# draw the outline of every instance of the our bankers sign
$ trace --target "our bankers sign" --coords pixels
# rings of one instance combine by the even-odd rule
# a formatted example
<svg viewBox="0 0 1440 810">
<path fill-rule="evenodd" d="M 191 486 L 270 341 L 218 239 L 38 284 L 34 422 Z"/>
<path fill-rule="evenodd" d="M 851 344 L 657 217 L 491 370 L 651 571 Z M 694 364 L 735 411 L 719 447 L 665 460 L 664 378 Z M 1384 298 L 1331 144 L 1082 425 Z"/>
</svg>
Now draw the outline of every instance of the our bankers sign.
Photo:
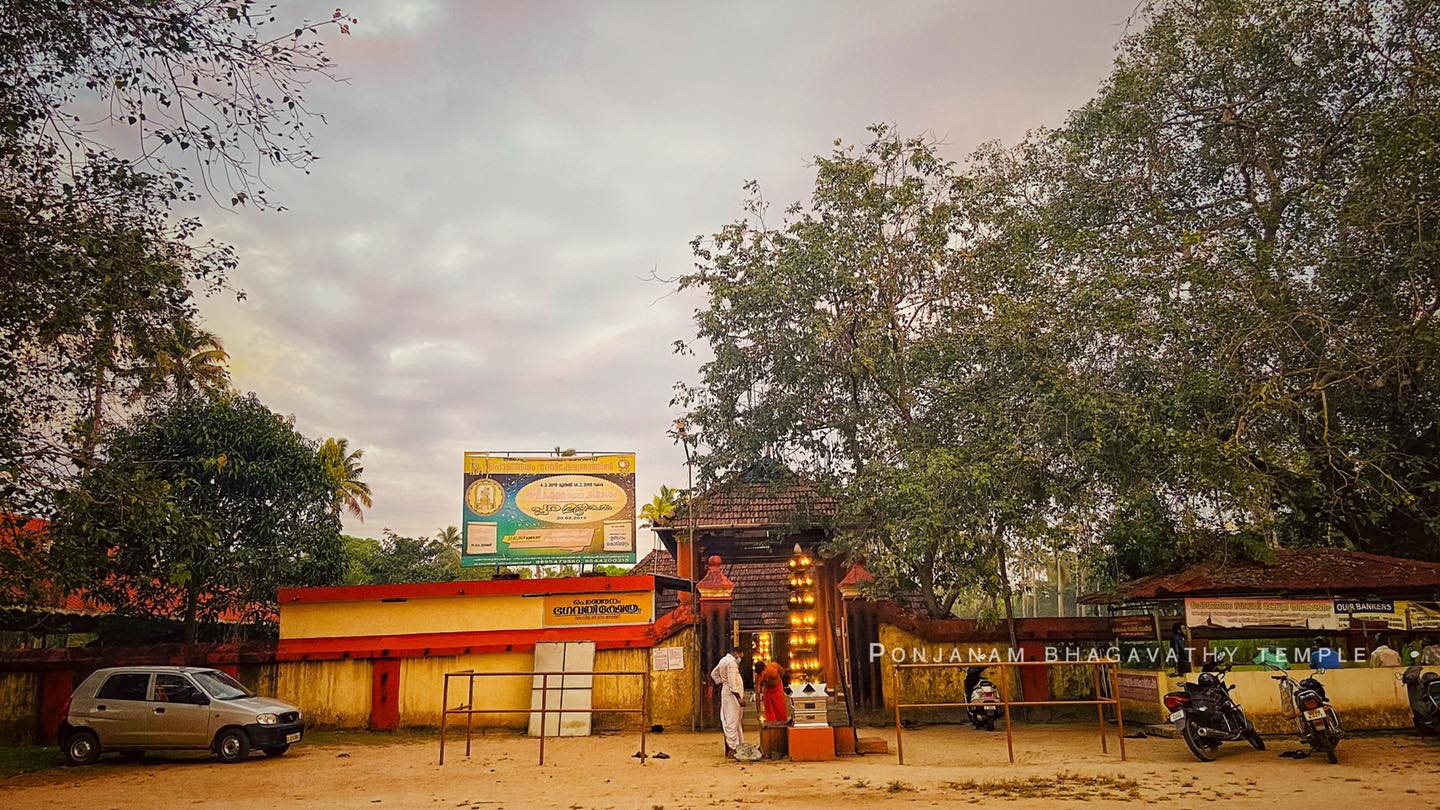
<svg viewBox="0 0 1440 810">
<path fill-rule="evenodd" d="M 627 564 L 635 562 L 635 455 L 630 453 L 561 457 L 490 453 L 467 453 L 465 457 L 462 559 L 465 565 L 594 563 Z"/>
</svg>

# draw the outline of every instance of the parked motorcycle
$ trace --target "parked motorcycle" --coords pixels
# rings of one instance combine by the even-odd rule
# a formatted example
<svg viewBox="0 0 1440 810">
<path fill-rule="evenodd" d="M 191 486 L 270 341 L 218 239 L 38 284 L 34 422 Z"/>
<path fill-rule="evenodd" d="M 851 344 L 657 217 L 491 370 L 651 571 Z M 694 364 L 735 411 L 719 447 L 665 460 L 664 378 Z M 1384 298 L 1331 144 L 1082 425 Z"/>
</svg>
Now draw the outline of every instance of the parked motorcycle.
<svg viewBox="0 0 1440 810">
<path fill-rule="evenodd" d="M 1315 673 L 1297 682 L 1288 673 L 1283 671 L 1278 675 L 1271 675 L 1272 679 L 1279 681 L 1282 715 L 1296 721 L 1300 742 L 1309 746 L 1314 751 L 1323 751 L 1331 764 L 1339 763 L 1336 748 L 1343 733 L 1338 714 L 1328 700 L 1324 688 Z"/>
<path fill-rule="evenodd" d="M 992 682 L 982 676 L 984 666 L 971 666 L 967 670 L 963 687 L 968 703 L 985 705 L 967 707 L 967 716 L 977 730 L 983 728 L 987 731 L 993 731 L 1002 711 L 998 691 Z"/>
<path fill-rule="evenodd" d="M 1201 761 L 1214 761 L 1218 747 L 1223 743 L 1244 740 L 1257 750 L 1264 750 L 1266 746 L 1239 705 L 1229 696 L 1233 686 L 1226 683 L 1223 677 L 1233 666 L 1227 661 L 1209 661 L 1203 666 L 1200 674 L 1195 682 L 1183 682 L 1181 691 L 1171 692 L 1164 696 L 1163 703 L 1170 712 L 1169 718 L 1194 756 Z"/>
<path fill-rule="evenodd" d="M 1421 666 L 1409 666 L 1401 676 L 1401 680 L 1406 686 L 1415 727 L 1422 735 L 1433 736 L 1440 735 L 1440 676 L 1433 672 L 1424 672 Z"/>
</svg>

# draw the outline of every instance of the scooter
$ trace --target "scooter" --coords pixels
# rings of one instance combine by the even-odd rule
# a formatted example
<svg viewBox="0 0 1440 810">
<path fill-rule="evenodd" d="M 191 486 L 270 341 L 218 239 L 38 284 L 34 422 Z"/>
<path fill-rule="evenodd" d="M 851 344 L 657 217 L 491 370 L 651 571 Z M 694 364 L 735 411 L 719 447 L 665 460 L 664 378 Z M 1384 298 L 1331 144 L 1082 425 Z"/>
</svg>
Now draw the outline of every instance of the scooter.
<svg viewBox="0 0 1440 810">
<path fill-rule="evenodd" d="M 1163 697 L 1164 706 L 1171 712 L 1168 719 L 1172 722 L 1194 756 L 1201 761 L 1214 761 L 1220 743 L 1244 740 L 1257 750 L 1265 750 L 1265 745 L 1239 704 L 1235 703 L 1229 693 L 1235 687 L 1225 683 L 1224 676 L 1233 666 L 1227 661 L 1208 661 L 1195 682 L 1182 682 L 1183 690 L 1169 693 Z"/>
<path fill-rule="evenodd" d="M 1440 676 L 1433 672 L 1424 672 L 1421 666 L 1410 666 L 1403 673 L 1400 678 L 1406 687 L 1415 727 L 1422 735 L 1431 736 L 1440 735 Z"/>
<path fill-rule="evenodd" d="M 1338 763 L 1337 747 L 1343 732 L 1337 712 L 1329 702 L 1323 686 L 1316 676 L 1318 672 L 1297 682 L 1288 673 L 1283 671 L 1278 675 L 1271 675 L 1272 679 L 1279 681 L 1282 714 L 1296 721 L 1300 742 L 1309 746 L 1311 750 L 1324 752 L 1330 764 Z"/>
<path fill-rule="evenodd" d="M 982 676 L 984 666 L 971 666 L 967 670 L 963 687 L 968 703 L 985 705 L 967 707 L 967 716 L 977 730 L 983 727 L 987 731 L 993 731 L 1002 711 L 997 690 L 993 683 Z"/>
</svg>

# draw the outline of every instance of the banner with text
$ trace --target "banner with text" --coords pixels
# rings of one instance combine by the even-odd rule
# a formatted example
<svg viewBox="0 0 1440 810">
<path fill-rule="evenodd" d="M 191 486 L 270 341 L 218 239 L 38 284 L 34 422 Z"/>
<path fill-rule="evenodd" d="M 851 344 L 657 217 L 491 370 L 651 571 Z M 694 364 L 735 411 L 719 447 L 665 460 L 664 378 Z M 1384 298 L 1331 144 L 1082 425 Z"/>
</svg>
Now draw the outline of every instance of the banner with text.
<svg viewBox="0 0 1440 810">
<path fill-rule="evenodd" d="M 577 456 L 525 456 L 485 453 L 465 453 L 462 528 L 462 564 L 633 564 L 635 560 L 635 455 L 631 453 Z"/>
<path fill-rule="evenodd" d="M 1341 622 L 1330 599 L 1202 598 L 1186 598 L 1185 603 L 1187 625 L 1194 627 L 1239 628 L 1259 627 L 1340 630 Z"/>
</svg>

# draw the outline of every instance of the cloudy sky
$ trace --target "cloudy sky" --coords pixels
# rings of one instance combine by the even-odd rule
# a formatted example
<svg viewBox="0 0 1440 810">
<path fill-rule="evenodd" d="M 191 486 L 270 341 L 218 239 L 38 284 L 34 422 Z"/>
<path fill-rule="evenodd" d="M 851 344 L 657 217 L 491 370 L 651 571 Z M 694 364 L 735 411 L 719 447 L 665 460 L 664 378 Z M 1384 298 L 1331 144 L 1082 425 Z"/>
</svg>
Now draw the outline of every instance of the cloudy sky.
<svg viewBox="0 0 1440 810">
<path fill-rule="evenodd" d="M 213 298 L 203 306 L 208 326 L 225 339 L 237 388 L 253 390 L 310 436 L 342 436 L 365 450 L 364 467 L 376 504 L 363 523 L 347 518 L 347 531 L 375 537 L 386 526 L 404 534 L 426 534 L 460 520 L 462 453 L 467 450 L 544 450 L 556 446 L 637 452 L 642 501 L 664 483 L 684 485 L 684 456 L 663 434 L 676 415 L 668 404 L 674 381 L 692 378 L 696 360 L 672 355 L 672 342 L 690 337 L 693 300 L 671 295 L 651 275 L 673 277 L 690 267 L 688 241 L 738 216 L 742 182 L 756 178 L 772 201 L 801 199 L 813 177 L 807 161 L 837 139 L 862 140 L 866 124 L 882 121 L 941 138 L 955 160 L 986 139 L 1013 142 L 1029 128 L 1055 124 L 1090 96 L 1107 73 L 1133 0 L 1026 2 L 442 2 L 427 0 L 355 0 L 342 6 L 360 20 L 351 37 L 332 37 L 330 51 L 347 83 L 314 85 L 309 98 L 327 116 L 314 145 L 322 159 L 310 174 L 269 175 L 286 212 L 205 212 L 212 235 L 235 244 L 243 261 L 233 280 L 246 299 Z M 327 2 L 311 16 L 328 17 Z"/>
</svg>

